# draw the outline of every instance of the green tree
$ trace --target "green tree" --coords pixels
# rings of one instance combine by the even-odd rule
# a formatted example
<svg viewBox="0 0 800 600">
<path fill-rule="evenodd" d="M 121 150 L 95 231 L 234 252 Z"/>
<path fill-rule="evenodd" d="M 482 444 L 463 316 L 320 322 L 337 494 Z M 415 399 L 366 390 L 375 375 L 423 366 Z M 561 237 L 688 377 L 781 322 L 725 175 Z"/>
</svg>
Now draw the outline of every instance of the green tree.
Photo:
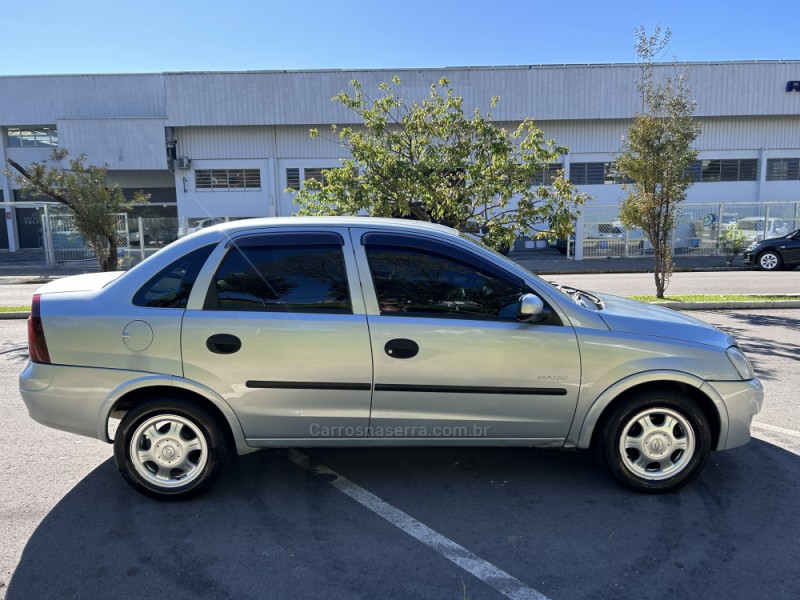
<svg viewBox="0 0 800 600">
<path fill-rule="evenodd" d="M 508 246 L 517 235 L 542 235 L 565 236 L 572 231 L 576 207 L 588 198 L 578 193 L 560 174 L 551 187 L 533 185 L 546 167 L 568 151 L 547 139 L 531 119 L 526 119 L 513 132 L 496 126 L 490 113 L 483 115 L 476 109 L 470 114 L 465 113 L 462 98 L 455 95 L 448 80 L 444 79 L 431 86 L 428 96 L 418 101 L 406 100 L 401 94 L 399 77 L 394 77 L 392 81 L 378 86 L 382 95 L 375 99 L 368 98 L 358 81 L 351 81 L 352 93 L 343 92 L 332 98 L 357 114 L 363 125 L 356 127 L 332 127 L 336 141 L 352 158 L 342 160 L 341 167 L 324 171 L 324 183 L 306 179 L 294 201 L 301 205 L 300 215 L 362 214 L 387 217 L 404 217 L 444 224 L 466 231 L 484 230 L 484 242 L 496 247 Z M 490 106 L 495 107 L 499 98 L 493 97 Z M 312 137 L 318 137 L 317 130 L 311 130 Z"/>
<path fill-rule="evenodd" d="M 636 31 L 637 40 L 636 49 L 641 70 L 638 88 L 642 102 L 642 112 L 635 115 L 620 155 L 616 159 L 617 168 L 636 183 L 625 187 L 629 192 L 621 207 L 620 220 L 628 227 L 640 227 L 653 246 L 654 255 L 654 275 L 657 298 L 663 298 L 673 267 L 670 239 L 675 226 L 677 210 L 692 182 L 687 169 L 699 154 L 692 147 L 701 130 L 694 119 L 695 102 L 691 99 L 686 73 L 677 73 L 657 81 L 654 74 L 657 56 L 668 44 L 671 32 L 667 28 L 662 36 L 659 26 L 650 37 L 642 26 Z"/>
<path fill-rule="evenodd" d="M 127 212 L 134 205 L 146 202 L 150 196 L 141 191 L 135 193 L 133 200 L 127 200 L 118 186 L 107 186 L 107 166 L 86 165 L 86 156 L 82 155 L 68 160 L 68 151 L 62 148 L 55 148 L 49 159 L 32 163 L 26 169 L 11 159 L 7 160 L 18 173 L 15 178 L 22 193 L 38 198 L 47 197 L 67 207 L 75 215 L 75 228 L 95 253 L 101 270 L 112 271 L 118 269 L 118 238 L 116 213 Z"/>
<path fill-rule="evenodd" d="M 731 266 L 734 260 L 743 250 L 747 243 L 747 239 L 743 231 L 734 225 L 720 235 L 719 241 L 719 245 L 726 257 L 726 262 L 727 266 Z"/>
</svg>

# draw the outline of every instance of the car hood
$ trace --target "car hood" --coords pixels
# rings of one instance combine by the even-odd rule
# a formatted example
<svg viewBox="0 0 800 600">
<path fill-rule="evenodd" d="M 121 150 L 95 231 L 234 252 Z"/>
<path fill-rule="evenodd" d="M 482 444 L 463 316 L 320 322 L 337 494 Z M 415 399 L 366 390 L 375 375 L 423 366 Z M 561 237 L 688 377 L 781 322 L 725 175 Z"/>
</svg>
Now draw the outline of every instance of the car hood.
<svg viewBox="0 0 800 600">
<path fill-rule="evenodd" d="M 757 240 L 752 243 L 759 246 L 764 245 L 776 243 L 783 241 L 787 241 L 792 234 L 788 234 L 780 236 L 773 237 L 762 240 Z"/>
<path fill-rule="evenodd" d="M 113 271 L 111 272 L 92 273 L 72 276 L 59 279 L 49 282 L 36 290 L 35 294 L 47 294 L 80 291 L 91 291 L 98 290 L 123 275 L 125 271 Z"/>
<path fill-rule="evenodd" d="M 736 343 L 734 338 L 706 323 L 695 318 L 667 308 L 606 294 L 596 294 L 604 303 L 604 308 L 598 313 L 609 328 L 614 331 L 679 340 L 718 347 L 724 349 Z"/>
</svg>

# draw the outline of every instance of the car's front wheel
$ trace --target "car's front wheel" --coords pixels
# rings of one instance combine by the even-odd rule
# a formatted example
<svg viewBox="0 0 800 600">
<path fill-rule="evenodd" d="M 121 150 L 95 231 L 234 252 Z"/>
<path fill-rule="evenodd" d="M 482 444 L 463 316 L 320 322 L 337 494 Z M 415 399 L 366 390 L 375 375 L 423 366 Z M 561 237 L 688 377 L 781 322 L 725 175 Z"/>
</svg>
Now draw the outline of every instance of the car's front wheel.
<svg viewBox="0 0 800 600">
<path fill-rule="evenodd" d="M 757 264 L 760 269 L 767 271 L 772 271 L 782 269 L 783 261 L 781 255 L 772 250 L 767 250 L 759 255 L 757 259 Z"/>
<path fill-rule="evenodd" d="M 595 441 L 595 449 L 616 479 L 628 487 L 640 492 L 656 493 L 673 491 L 685 485 L 699 473 L 704 465 L 711 447 L 711 434 L 707 419 L 701 409 L 683 396 L 670 392 L 650 392 L 630 399 L 613 411 L 605 421 Z"/>
<path fill-rule="evenodd" d="M 148 496 L 161 500 L 182 500 L 195 496 L 207 488 L 219 474 L 228 454 L 228 443 L 223 431 L 212 415 L 202 408 L 184 400 L 176 400 L 148 402 L 129 411 L 122 420 L 114 439 L 114 455 L 117 466 L 125 480 L 136 490 Z"/>
</svg>

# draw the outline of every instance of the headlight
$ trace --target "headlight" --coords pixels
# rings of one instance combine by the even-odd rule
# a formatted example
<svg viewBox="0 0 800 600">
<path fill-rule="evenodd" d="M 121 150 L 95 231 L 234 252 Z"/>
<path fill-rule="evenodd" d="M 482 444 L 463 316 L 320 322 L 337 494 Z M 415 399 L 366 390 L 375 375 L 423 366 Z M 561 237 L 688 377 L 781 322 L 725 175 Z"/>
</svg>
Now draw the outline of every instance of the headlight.
<svg viewBox="0 0 800 600">
<path fill-rule="evenodd" d="M 746 249 L 746 251 L 750 252 L 754 250 L 758 245 L 758 242 L 752 242 Z"/>
<path fill-rule="evenodd" d="M 749 380 L 754 378 L 755 376 L 752 365 L 740 348 L 736 346 L 731 346 L 726 350 L 726 354 L 733 365 L 743 380 Z"/>
</svg>

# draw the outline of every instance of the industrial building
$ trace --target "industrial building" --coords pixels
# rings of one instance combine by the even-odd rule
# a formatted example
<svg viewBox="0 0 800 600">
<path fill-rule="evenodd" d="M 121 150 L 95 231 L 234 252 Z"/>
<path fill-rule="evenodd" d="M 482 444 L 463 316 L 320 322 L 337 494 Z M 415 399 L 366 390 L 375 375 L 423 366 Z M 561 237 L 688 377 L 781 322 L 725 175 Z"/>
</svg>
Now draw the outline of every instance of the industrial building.
<svg viewBox="0 0 800 600">
<path fill-rule="evenodd" d="M 448 78 L 468 109 L 487 110 L 491 96 L 502 97 L 492 114 L 497 124 L 512 127 L 532 116 L 548 137 L 570 149 L 557 165 L 582 190 L 594 196 L 596 205 L 614 207 L 625 194 L 613 164 L 632 117 L 642 107 L 636 84 L 640 68 L 633 64 L 439 68 L 435 69 L 286 71 L 26 76 L 0 77 L 0 134 L 4 167 L 9 157 L 23 166 L 47 158 L 53 146 L 65 147 L 73 155 L 86 154 L 89 164 L 108 164 L 110 180 L 129 192 L 142 189 L 151 194 L 148 216 L 176 217 L 184 227 L 196 226 L 201 219 L 288 215 L 296 211 L 291 191 L 305 178 L 320 178 L 322 169 L 337 166 L 343 150 L 334 140 L 310 138 L 308 129 L 355 123 L 354 114 L 330 99 L 350 87 L 350 80 L 360 80 L 365 90 L 378 95 L 378 84 L 399 75 L 404 95 L 421 99 L 442 76 Z M 697 143 L 700 158 L 691 171 L 697 183 L 690 188 L 687 202 L 712 206 L 718 203 L 800 203 L 800 61 L 746 61 L 677 64 L 688 73 L 702 131 Z M 0 249 L 37 248 L 43 243 L 39 210 L 21 197 L 12 178 L 0 173 L 0 196 L 6 219 L 0 230 Z M 673 72 L 673 65 L 657 66 L 657 77 Z"/>
</svg>

